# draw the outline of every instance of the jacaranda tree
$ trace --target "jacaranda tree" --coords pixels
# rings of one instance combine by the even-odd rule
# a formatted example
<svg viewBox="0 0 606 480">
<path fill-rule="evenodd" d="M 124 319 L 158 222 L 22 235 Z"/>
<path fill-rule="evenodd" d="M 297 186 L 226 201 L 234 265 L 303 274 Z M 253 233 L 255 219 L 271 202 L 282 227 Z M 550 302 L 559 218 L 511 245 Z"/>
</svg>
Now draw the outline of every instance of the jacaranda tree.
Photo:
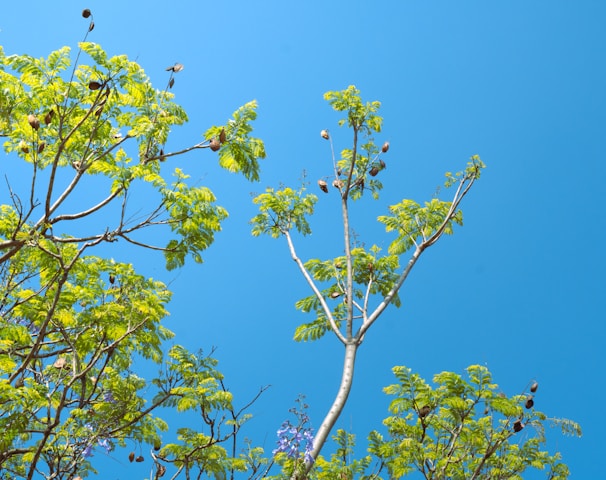
<svg viewBox="0 0 606 480">
<path fill-rule="evenodd" d="M 74 54 L 66 47 L 40 59 L 25 55 L 6 55 L 0 46 L 0 137 L 19 178 L 7 176 L 0 212 L 0 478 L 72 478 L 94 472 L 93 455 L 96 450 L 111 452 L 123 446 L 132 462 L 152 461 L 144 445 L 154 446 L 153 469 L 159 478 L 171 464 L 179 472 L 222 472 L 242 468 L 244 463 L 230 460 L 231 444 L 245 416 L 236 410 L 212 358 L 175 345 L 168 350 L 163 344 L 174 335 L 161 324 L 171 293 L 163 283 L 140 276 L 132 265 L 112 260 L 111 250 L 122 244 L 163 251 L 168 270 L 182 266 L 188 257 L 201 262 L 201 252 L 211 245 L 227 214 L 207 186 L 189 186 L 187 174 L 179 168 L 163 174 L 174 158 L 193 150 L 218 157 L 220 165 L 253 181 L 259 178 L 259 160 L 265 156 L 263 142 L 251 135 L 256 106 L 255 101 L 240 107 L 226 124 L 209 127 L 200 142 L 172 152 L 164 149 L 172 128 L 187 121 L 186 112 L 173 101 L 172 89 L 183 66 L 178 63 L 167 68 L 167 88 L 156 90 L 140 66 L 125 56 L 108 57 L 102 47 L 85 39 Z M 198 413 L 200 428 L 179 428 L 179 443 L 166 445 L 160 441 L 167 424 L 155 414 L 159 406 Z M 154 378 L 143 378 L 133 366 L 136 358 L 158 363 L 160 373 Z M 88 8 L 82 15 L 89 20 L 87 35 L 95 28 Z M 162 245 L 150 242 L 152 229 L 155 237 L 167 239 Z"/>
<path fill-rule="evenodd" d="M 312 291 L 295 305 L 313 318 L 295 330 L 295 341 L 312 341 L 331 335 L 343 350 L 343 375 L 336 396 L 317 432 L 312 430 L 302 396 L 291 410 L 294 419 L 277 426 L 278 440 L 272 453 L 241 439 L 240 428 L 249 417 L 246 407 L 237 409 L 212 356 L 166 343 L 174 335 L 162 325 L 171 293 L 163 283 L 142 276 L 131 263 L 113 260 L 112 252 L 123 245 L 163 252 L 167 270 L 182 267 L 189 258 L 199 263 L 227 215 L 207 186 L 192 186 L 185 171 L 173 165 L 176 158 L 191 152 L 217 156 L 221 166 L 250 180 L 259 180 L 259 160 L 265 157 L 264 143 L 251 135 L 257 107 L 253 101 L 237 109 L 226 123 L 208 127 L 201 141 L 170 151 L 166 145 L 172 128 L 187 121 L 186 113 L 174 101 L 173 89 L 183 64 L 169 65 L 165 89 L 155 89 L 141 67 L 124 56 L 109 57 L 99 45 L 86 40 L 94 28 L 91 11 L 86 8 L 87 34 L 74 53 L 67 46 L 40 60 L 27 55 L 6 55 L 0 46 L 0 134 L 11 169 L 0 204 L 0 479 L 71 479 L 96 473 L 97 451 L 120 456 L 132 462 L 150 462 L 150 477 L 363 479 L 400 478 L 415 470 L 428 479 L 515 479 L 529 467 L 546 470 L 548 478 L 567 478 L 567 467 L 545 449 L 544 427 L 552 421 L 568 433 L 580 434 L 579 426 L 567 420 L 551 420 L 533 407 L 538 386 L 530 383 L 520 395 L 502 396 L 485 367 L 469 366 L 466 376 L 444 371 L 433 378 L 433 387 L 404 366 L 394 367 L 395 383 L 384 390 L 392 399 L 384 425 L 369 433 L 367 455 L 355 460 L 354 433 L 333 429 L 351 390 L 356 356 L 370 330 L 390 304 L 399 307 L 401 289 L 420 256 L 463 221 L 460 206 L 485 167 L 475 155 L 460 172 L 446 174 L 447 200 L 434 198 L 422 204 L 404 198 L 376 218 L 394 238 L 385 253 L 375 245 L 367 248 L 353 238 L 350 209 L 377 200 L 390 146 L 373 140 L 381 131 L 380 102 L 364 103 L 356 87 L 325 93 L 328 103 L 345 117 L 339 123 L 352 131 L 352 144 L 335 156 L 331 134 L 323 129 L 319 140 L 330 146 L 326 174 L 316 185 L 342 212 L 343 243 L 332 258 L 303 260 L 297 255 L 293 233 L 308 234 L 318 196 L 307 191 L 307 187 L 270 189 L 253 199 L 261 211 L 252 221 L 254 234 L 285 238 L 291 256 Z M 158 413 L 162 408 L 187 413 L 187 425 L 170 425 L 176 439 L 167 442 L 162 435 L 169 426 Z M 142 362 L 159 366 L 155 376 L 138 369 Z M 326 459 L 320 453 L 332 437 L 334 447 Z"/>
<path fill-rule="evenodd" d="M 456 173 L 446 173 L 445 190 L 453 192 L 447 200 L 433 198 L 421 204 L 406 198 L 376 218 L 394 238 L 385 253 L 375 244 L 368 248 L 354 237 L 350 211 L 355 203 L 368 210 L 370 202 L 378 199 L 382 186 L 380 179 L 390 147 L 388 142 L 375 143 L 374 136 L 380 134 L 383 120 L 378 114 L 380 102 L 363 102 L 357 89 L 352 85 L 343 91 L 328 91 L 324 97 L 333 109 L 344 114 L 338 125 L 351 129 L 351 145 L 337 156 L 328 129 L 319 133 L 330 145 L 325 176 L 317 180 L 317 188 L 341 211 L 343 243 L 332 247 L 339 253 L 332 258 L 301 260 L 296 251 L 293 232 L 304 236 L 311 233 L 310 219 L 319 196 L 308 192 L 305 185 L 299 189 L 287 187 L 276 190 L 269 188 L 254 199 L 261 212 L 252 220 L 254 234 L 285 238 L 291 257 L 308 284 L 312 294 L 296 302 L 296 308 L 312 315 L 312 321 L 298 326 L 294 335 L 294 341 L 315 341 L 329 334 L 343 349 L 342 377 L 334 400 L 312 440 L 306 442 L 305 435 L 310 437 L 309 418 L 297 409 L 298 424 L 279 431 L 280 441 L 276 459 L 283 465 L 285 475 L 294 478 L 378 478 L 379 471 L 386 470 L 391 478 L 398 478 L 417 469 L 428 479 L 467 478 L 516 478 L 527 467 L 543 468 L 553 466 L 551 478 L 565 478 L 566 467 L 558 462 L 558 455 L 550 456 L 538 448 L 546 442 L 543 432 L 544 415 L 535 411 L 524 396 L 506 398 L 496 395 L 489 372 L 478 366 L 469 367 L 470 383 L 453 373 L 442 373 L 434 379 L 440 385 L 435 391 L 404 367 L 393 368 L 399 383 L 386 388 L 386 393 L 397 396 L 390 408 L 391 416 L 385 419 L 388 440 L 376 431 L 369 436 L 369 457 L 357 462 L 348 461 L 352 454 L 353 436 L 343 431 L 336 432 L 334 439 L 338 447 L 328 462 L 320 453 L 347 401 L 352 385 L 357 354 L 371 328 L 390 305 L 400 306 L 400 291 L 420 256 L 463 221 L 461 203 L 481 174 L 485 166 L 478 156 L 472 156 L 464 169 Z M 532 425 L 538 434 L 519 444 L 515 435 L 526 424 Z M 573 422 L 558 420 L 567 432 L 580 432 Z M 371 467 L 373 455 L 376 461 L 373 473 L 364 473 Z M 525 413 L 524 402 L 531 411 Z"/>
</svg>

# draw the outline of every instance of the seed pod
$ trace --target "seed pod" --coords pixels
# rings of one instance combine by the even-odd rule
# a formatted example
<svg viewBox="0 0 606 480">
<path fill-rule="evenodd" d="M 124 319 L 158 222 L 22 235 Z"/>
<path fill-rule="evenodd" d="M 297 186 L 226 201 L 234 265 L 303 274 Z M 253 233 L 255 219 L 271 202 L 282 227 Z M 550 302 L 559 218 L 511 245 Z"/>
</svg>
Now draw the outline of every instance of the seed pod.
<svg viewBox="0 0 606 480">
<path fill-rule="evenodd" d="M 144 457 L 140 455 L 141 456 L 136 457 L 135 462 L 140 463 L 144 461 Z"/>
<path fill-rule="evenodd" d="M 131 463 L 133 462 L 135 458 L 135 454 L 134 452 L 130 452 L 128 458 Z"/>
<path fill-rule="evenodd" d="M 528 409 L 532 408 L 534 405 L 533 395 L 529 395 L 526 400 L 525 404 L 525 408 Z"/>
<path fill-rule="evenodd" d="M 369 174 L 374 177 L 375 176 L 379 173 L 380 169 L 378 166 L 374 166 L 370 169 Z"/>
<path fill-rule="evenodd" d="M 53 109 L 52 109 L 45 115 L 44 119 L 44 123 L 48 125 L 49 124 L 50 124 L 53 118 L 55 113 Z"/>
<path fill-rule="evenodd" d="M 519 419 L 515 421 L 513 425 L 513 429 L 516 433 L 520 431 L 524 428 L 524 425 L 520 419 Z"/>
<path fill-rule="evenodd" d="M 112 286 L 115 282 L 115 275 L 111 274 L 109 276 L 109 281 L 111 285 L 112 283 Z"/>
<path fill-rule="evenodd" d="M 165 466 L 161 464 L 157 464 L 157 475 L 156 473 L 157 478 L 159 478 L 163 476 L 166 472 L 166 468 Z"/>
<path fill-rule="evenodd" d="M 23 153 L 27 154 L 28 152 L 29 154 L 29 148 L 26 142 L 22 140 L 19 145 L 19 147 Z"/>
<path fill-rule="evenodd" d="M 419 417 L 422 418 L 426 417 L 430 412 L 431 411 L 431 407 L 427 405 L 425 405 L 418 411 Z"/>
<path fill-rule="evenodd" d="M 100 116 L 103 110 L 103 106 L 100 107 L 95 111 L 95 115 L 98 116 Z"/>
<path fill-rule="evenodd" d="M 170 90 L 174 85 L 175 81 L 174 78 L 171 77 L 169 81 L 168 87 L 169 87 Z"/>
<path fill-rule="evenodd" d="M 85 18 L 89 18 L 91 16 L 91 12 L 90 9 L 87 8 L 82 11 L 82 16 Z"/>
<path fill-rule="evenodd" d="M 328 191 L 327 182 L 323 180 L 318 180 L 318 182 L 317 182 L 319 187 L 324 193 L 328 193 Z"/>
<path fill-rule="evenodd" d="M 484 411 L 484 415 L 488 415 L 488 414 L 490 411 L 490 409 L 488 405 L 486 405 Z"/>
<path fill-rule="evenodd" d="M 334 299 L 339 297 L 340 295 L 341 297 L 341 293 L 339 292 L 335 291 L 330 293 L 330 297 Z"/>
<path fill-rule="evenodd" d="M 92 20 L 89 26 L 89 30 L 88 30 L 89 32 L 93 30 L 95 26 L 94 22 Z"/>
<path fill-rule="evenodd" d="M 28 122 L 30 125 L 34 130 L 38 130 L 40 126 L 40 123 L 38 119 L 35 115 L 31 114 L 29 115 L 28 116 Z"/>
<path fill-rule="evenodd" d="M 177 73 L 183 70 L 184 66 L 183 65 L 179 63 L 175 63 L 175 64 L 166 68 L 166 71 L 171 71 L 175 73 Z"/>
<path fill-rule="evenodd" d="M 534 393 L 537 391 L 538 387 L 538 382 L 535 381 L 531 386 L 530 389 L 531 392 Z"/>
<path fill-rule="evenodd" d="M 43 140 L 42 142 L 39 143 L 37 150 L 38 154 L 42 153 L 45 148 L 46 144 Z"/>
<path fill-rule="evenodd" d="M 60 357 L 53 363 L 53 367 L 58 369 L 62 369 L 67 367 L 67 362 L 65 358 L 61 357 Z"/>
<path fill-rule="evenodd" d="M 384 161 L 383 160 L 379 160 L 380 165 L 381 169 L 385 169 L 386 167 L 386 165 Z"/>
<path fill-rule="evenodd" d="M 332 183 L 333 187 L 338 188 L 336 189 L 340 189 L 343 187 L 343 183 L 342 180 L 338 179 L 334 179 Z"/>
<path fill-rule="evenodd" d="M 89 81 L 88 88 L 91 90 L 97 90 L 103 86 L 102 84 L 96 81 L 91 81 L 90 83 Z"/>
<path fill-rule="evenodd" d="M 77 161 L 73 161 L 72 163 L 72 167 L 76 170 L 80 170 L 81 166 L 81 162 Z"/>
<path fill-rule="evenodd" d="M 328 130 L 324 129 L 325 130 L 321 130 L 321 137 L 328 140 L 329 139 L 329 135 Z"/>
<path fill-rule="evenodd" d="M 226 133 L 224 128 L 222 128 L 220 133 L 219 135 L 219 139 L 220 143 L 225 143 L 226 141 Z"/>
<path fill-rule="evenodd" d="M 161 442 L 160 440 L 156 440 L 153 447 L 155 451 L 159 451 L 161 447 Z"/>
<path fill-rule="evenodd" d="M 220 144 L 219 140 L 215 137 L 213 137 L 210 142 L 209 145 L 210 149 L 215 152 L 219 150 L 220 148 Z"/>
<path fill-rule="evenodd" d="M 388 141 L 386 141 L 383 145 L 381 149 L 382 152 L 385 153 L 389 150 L 390 145 Z"/>
</svg>

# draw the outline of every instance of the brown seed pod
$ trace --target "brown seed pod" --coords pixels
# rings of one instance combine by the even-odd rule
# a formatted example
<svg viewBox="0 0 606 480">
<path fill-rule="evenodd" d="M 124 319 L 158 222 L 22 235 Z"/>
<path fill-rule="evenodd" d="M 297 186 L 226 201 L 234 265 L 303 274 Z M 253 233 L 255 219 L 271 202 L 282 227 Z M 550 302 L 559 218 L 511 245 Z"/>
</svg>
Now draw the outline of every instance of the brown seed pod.
<svg viewBox="0 0 606 480">
<path fill-rule="evenodd" d="M 529 395 L 526 400 L 525 404 L 525 408 L 528 409 L 532 408 L 534 405 L 533 395 Z"/>
<path fill-rule="evenodd" d="M 52 109 L 45 115 L 44 119 L 44 123 L 48 125 L 49 124 L 50 124 L 53 118 L 55 113 L 53 109 Z"/>
<path fill-rule="evenodd" d="M 319 187 L 324 193 L 328 193 L 328 191 L 327 182 L 323 180 L 318 180 L 318 182 L 317 182 Z"/>
<path fill-rule="evenodd" d="M 484 411 L 484 415 L 488 415 L 488 414 L 490 411 L 490 407 L 487 405 L 486 404 Z"/>
<path fill-rule="evenodd" d="M 66 359 L 62 357 L 60 357 L 53 363 L 53 367 L 59 369 L 68 368 Z"/>
<path fill-rule="evenodd" d="M 39 143 L 38 146 L 37 150 L 38 154 L 42 153 L 45 148 L 46 144 L 43 140 L 42 142 Z"/>
<path fill-rule="evenodd" d="M 91 81 L 90 83 L 89 81 L 88 88 L 91 90 L 97 90 L 103 86 L 104 85 L 96 81 Z"/>
<path fill-rule="evenodd" d="M 513 429 L 516 433 L 520 431 L 524 428 L 524 425 L 520 419 L 519 419 L 515 421 L 513 425 Z"/>
<path fill-rule="evenodd" d="M 157 464 L 157 475 L 156 473 L 157 478 L 159 478 L 163 476 L 166 472 L 166 468 L 165 466 L 161 464 Z"/>
<path fill-rule="evenodd" d="M 155 451 L 159 451 L 161 448 L 161 442 L 160 440 L 156 440 L 153 447 Z"/>
<path fill-rule="evenodd" d="M 370 169 L 369 174 L 374 177 L 375 176 L 379 173 L 380 169 L 378 166 L 374 166 Z"/>
<path fill-rule="evenodd" d="M 40 126 L 40 123 L 38 119 L 35 115 L 31 114 L 29 115 L 28 116 L 28 122 L 30 125 L 34 130 L 38 130 Z"/>
<path fill-rule="evenodd" d="M 115 275 L 111 274 L 109 276 L 109 281 L 111 285 L 112 283 L 112 286 L 115 282 Z"/>
<path fill-rule="evenodd" d="M 381 169 L 385 169 L 386 167 L 386 165 L 384 161 L 383 160 L 379 160 L 380 165 Z"/>
<path fill-rule="evenodd" d="M 170 90 L 174 85 L 175 81 L 174 78 L 171 77 L 169 81 L 168 87 L 169 87 Z"/>
<path fill-rule="evenodd" d="M 140 463 L 144 461 L 144 457 L 140 455 L 141 456 L 136 457 L 135 462 L 136 462 Z"/>
<path fill-rule="evenodd" d="M 19 145 L 19 147 L 23 153 L 27 154 L 28 152 L 29 154 L 29 148 L 26 142 L 22 140 Z"/>
<path fill-rule="evenodd" d="M 89 32 L 93 30 L 95 26 L 94 22 L 92 20 L 89 26 L 89 30 L 88 30 Z"/>
<path fill-rule="evenodd" d="M 341 297 L 341 293 L 339 292 L 335 291 L 330 293 L 330 297 L 334 299 L 339 297 L 340 295 Z"/>
<path fill-rule="evenodd" d="M 226 141 L 226 133 L 224 128 L 222 128 L 220 133 L 219 135 L 219 139 L 220 143 L 225 143 Z"/>
<path fill-rule="evenodd" d="M 531 386 L 530 389 L 531 392 L 534 393 L 537 391 L 538 387 L 538 382 L 535 381 Z"/>
<path fill-rule="evenodd" d="M 431 407 L 427 405 L 425 405 L 418 411 L 419 417 L 422 418 L 426 417 L 431 411 Z"/>
<path fill-rule="evenodd" d="M 342 180 L 338 179 L 334 179 L 332 183 L 333 187 L 338 188 L 336 189 L 340 189 L 343 187 L 343 183 Z"/>
<path fill-rule="evenodd" d="M 321 130 L 321 137 L 328 140 L 330 138 L 329 135 L 328 130 L 324 129 L 325 130 Z"/>
<path fill-rule="evenodd" d="M 215 152 L 219 150 L 220 148 L 220 144 L 219 140 L 215 137 L 213 137 L 210 142 L 209 145 L 210 149 Z"/>
<path fill-rule="evenodd" d="M 381 149 L 382 152 L 385 153 L 389 150 L 390 145 L 388 141 L 386 141 L 383 145 Z"/>
<path fill-rule="evenodd" d="M 131 463 L 133 462 L 135 458 L 135 454 L 134 452 L 130 452 L 128 458 Z"/>
<path fill-rule="evenodd" d="M 166 71 L 171 71 L 175 73 L 177 73 L 183 70 L 184 66 L 183 65 L 179 63 L 175 63 L 175 64 L 166 68 Z"/>
<path fill-rule="evenodd" d="M 90 9 L 87 8 L 82 11 L 82 17 L 87 18 L 89 18 L 91 16 L 91 12 Z"/>
<path fill-rule="evenodd" d="M 73 161 L 72 163 L 72 167 L 76 170 L 80 170 L 81 166 L 81 162 L 77 161 Z"/>
<path fill-rule="evenodd" d="M 95 116 L 100 116 L 103 110 L 103 106 L 99 107 L 95 112 Z"/>
</svg>

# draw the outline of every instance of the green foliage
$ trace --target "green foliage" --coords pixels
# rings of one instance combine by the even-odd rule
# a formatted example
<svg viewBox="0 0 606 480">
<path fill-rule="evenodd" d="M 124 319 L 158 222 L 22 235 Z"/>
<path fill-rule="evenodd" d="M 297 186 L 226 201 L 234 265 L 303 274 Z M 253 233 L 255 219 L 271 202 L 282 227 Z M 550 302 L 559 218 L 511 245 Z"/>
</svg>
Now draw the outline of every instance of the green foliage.
<svg viewBox="0 0 606 480">
<path fill-rule="evenodd" d="M 255 237 L 267 233 L 275 239 L 294 228 L 304 236 L 312 232 L 306 217 L 314 213 L 314 206 L 318 199 L 314 194 L 305 194 L 305 189 L 301 188 L 299 192 L 287 187 L 279 190 L 267 188 L 266 192 L 255 197 L 252 202 L 259 205 L 260 213 L 250 221 L 253 226 L 252 233 Z"/>
<path fill-rule="evenodd" d="M 558 453 L 552 455 L 541 449 L 545 445 L 544 426 L 547 417 L 527 403 L 530 393 L 508 397 L 498 391 L 498 386 L 492 382 L 490 372 L 483 366 L 473 365 L 467 368 L 467 379 L 451 372 L 443 372 L 434 376 L 434 389 L 406 367 L 394 367 L 393 372 L 399 382 L 385 388 L 386 393 L 395 397 L 388 408 L 392 415 L 384 420 L 390 439 L 384 440 L 382 435 L 375 431 L 370 434 L 370 450 L 386 467 L 390 476 L 398 478 L 414 471 L 419 471 L 427 478 L 435 479 L 458 478 L 487 478 L 520 479 L 528 468 L 545 470 L 549 479 L 563 479 L 568 477 L 568 469 L 562 464 Z M 565 419 L 566 424 L 575 426 L 574 431 L 580 435 L 580 428 L 573 422 Z"/>
<path fill-rule="evenodd" d="M 99 450 L 111 453 L 122 447 L 154 446 L 153 464 L 158 479 L 170 463 L 182 471 L 220 475 L 247 468 L 245 458 L 231 458 L 223 444 L 233 441 L 248 415 L 234 411 L 231 394 L 226 390 L 213 358 L 189 352 L 177 344 L 166 352 L 166 341 L 174 336 L 162 323 L 172 294 L 163 283 L 138 275 L 133 265 L 93 254 L 101 243 L 111 248 L 117 241 L 164 252 L 168 269 L 182 266 L 189 255 L 201 263 L 201 252 L 211 245 L 227 214 L 208 187 L 188 185 L 188 175 L 175 166 L 173 182 L 168 184 L 162 164 L 194 149 L 215 149 L 216 143 L 205 141 L 172 153 L 164 151 L 171 130 L 188 119 L 170 91 L 154 89 L 141 67 L 124 56 L 109 57 L 99 45 L 84 41 L 79 48 L 91 63 L 72 66 L 69 48 L 65 47 L 40 60 L 27 55 L 6 56 L 0 47 L 0 134 L 12 162 L 22 159 L 21 181 L 11 186 L 0 210 L 0 430 L 0 469 L 2 478 L 73 478 L 95 473 L 91 455 Z M 207 133 L 219 129 L 219 163 L 230 171 L 242 173 L 247 179 L 258 179 L 259 160 L 266 155 L 262 141 L 250 136 L 257 103 L 251 102 L 236 111 L 225 127 L 212 127 Z M 198 423 L 179 429 L 177 442 L 163 446 L 161 435 L 169 426 L 155 414 L 161 406 L 198 417 Z M 160 373 L 154 378 L 137 375 L 136 366 L 160 364 Z M 151 227 L 163 229 L 158 238 L 167 239 L 164 248 L 149 243 Z"/>
</svg>

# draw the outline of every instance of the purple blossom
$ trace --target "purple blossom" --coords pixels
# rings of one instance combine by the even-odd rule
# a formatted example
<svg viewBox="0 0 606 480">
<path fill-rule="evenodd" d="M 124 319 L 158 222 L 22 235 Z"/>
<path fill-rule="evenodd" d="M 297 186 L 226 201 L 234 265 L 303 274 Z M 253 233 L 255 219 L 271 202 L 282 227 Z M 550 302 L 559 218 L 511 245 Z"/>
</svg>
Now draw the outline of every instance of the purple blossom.
<svg viewBox="0 0 606 480">
<path fill-rule="evenodd" d="M 309 462 L 313 460 L 311 454 L 313 450 L 313 429 L 301 426 L 293 426 L 289 421 L 285 421 L 277 432 L 278 439 L 276 448 L 272 451 L 273 456 L 283 451 L 289 458 L 298 458 L 300 449 L 303 445 L 304 447 L 305 462 Z"/>
</svg>

